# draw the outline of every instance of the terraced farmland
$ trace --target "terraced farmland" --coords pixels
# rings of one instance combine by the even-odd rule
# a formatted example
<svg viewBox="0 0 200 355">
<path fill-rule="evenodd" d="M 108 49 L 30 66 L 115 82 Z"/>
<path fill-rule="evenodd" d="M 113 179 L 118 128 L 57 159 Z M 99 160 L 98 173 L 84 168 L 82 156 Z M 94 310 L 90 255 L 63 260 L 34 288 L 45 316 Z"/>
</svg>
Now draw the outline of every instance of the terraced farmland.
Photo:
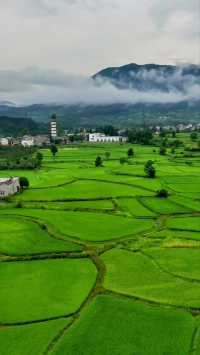
<svg viewBox="0 0 200 355">
<path fill-rule="evenodd" d="M 36 171 L 1 171 L 0 176 L 10 175 L 27 176 L 30 182 L 30 188 L 6 201 L 0 203 L 0 302 L 1 306 L 0 319 L 0 355 L 192 355 L 200 355 L 200 186 L 199 182 L 200 162 L 195 154 L 195 163 L 188 164 L 188 159 L 178 153 L 176 158 L 168 151 L 166 156 L 160 156 L 156 147 L 133 145 L 135 155 L 124 164 L 120 164 L 120 158 L 127 156 L 128 145 L 84 145 L 60 148 L 56 158 L 52 158 L 49 150 L 41 150 L 44 158 L 40 169 Z M 156 179 L 145 178 L 144 165 L 147 160 L 153 160 L 156 171 Z M 103 167 L 95 168 L 94 161 L 98 154 L 103 158 Z M 157 197 L 157 190 L 165 188 L 170 195 L 165 198 Z M 106 151 L 110 151 L 110 159 L 105 159 Z"/>
</svg>

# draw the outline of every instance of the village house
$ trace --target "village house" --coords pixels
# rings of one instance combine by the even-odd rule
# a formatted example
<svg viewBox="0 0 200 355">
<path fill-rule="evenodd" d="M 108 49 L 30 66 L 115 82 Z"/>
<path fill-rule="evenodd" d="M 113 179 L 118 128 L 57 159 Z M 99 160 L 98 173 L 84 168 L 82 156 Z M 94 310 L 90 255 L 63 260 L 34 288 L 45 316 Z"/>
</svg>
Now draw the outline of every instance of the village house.
<svg viewBox="0 0 200 355">
<path fill-rule="evenodd" d="M 9 178 L 0 178 L 0 199 L 2 199 L 8 196 L 14 195 L 16 193 L 20 191 L 20 185 L 19 178 L 17 177 L 11 177 Z"/>
<path fill-rule="evenodd" d="M 38 136 L 34 136 L 34 145 L 40 147 L 50 145 L 50 139 L 48 135 L 36 135 Z"/>
<path fill-rule="evenodd" d="M 5 137 L 6 138 L 0 138 L 0 145 L 3 146 L 8 146 L 9 144 L 9 139 Z"/>
<path fill-rule="evenodd" d="M 24 147 L 30 147 L 34 145 L 34 138 L 31 136 L 24 136 L 21 141 L 21 145 Z"/>
</svg>

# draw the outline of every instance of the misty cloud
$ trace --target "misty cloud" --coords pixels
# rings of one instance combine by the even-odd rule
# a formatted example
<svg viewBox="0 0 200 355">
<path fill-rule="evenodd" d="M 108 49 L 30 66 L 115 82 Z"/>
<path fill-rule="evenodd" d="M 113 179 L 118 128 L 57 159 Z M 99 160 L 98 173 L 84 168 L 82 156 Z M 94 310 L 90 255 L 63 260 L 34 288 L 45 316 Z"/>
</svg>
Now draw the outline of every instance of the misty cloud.
<svg viewBox="0 0 200 355">
<path fill-rule="evenodd" d="M 70 7 L 74 7 L 76 11 L 88 11 L 106 8 L 115 7 L 116 3 L 116 0 L 6 0 L 6 4 L 2 4 L 2 8 L 13 14 L 15 13 L 18 17 L 23 16 L 43 17 L 48 16 L 56 16 L 63 15 L 63 13 L 67 13 L 70 9 Z"/>
<path fill-rule="evenodd" d="M 120 89 L 115 86 L 113 82 L 106 81 L 101 79 L 95 81 L 91 78 L 79 75 L 66 74 L 60 71 L 50 70 L 45 71 L 37 68 L 29 68 L 22 71 L 0 71 L 0 101 L 13 101 L 20 105 L 37 103 L 88 104 L 113 104 L 117 103 L 132 104 L 144 102 L 147 103 L 174 103 L 186 100 L 197 100 L 200 96 L 200 81 L 196 77 L 189 75 L 183 76 L 182 69 L 178 70 L 172 75 L 166 78 L 162 70 L 159 74 L 152 70 L 148 72 L 143 70 L 134 75 L 139 79 L 148 82 L 149 80 L 166 85 L 168 89 L 168 93 L 161 90 L 139 90 L 134 88 Z"/>
</svg>

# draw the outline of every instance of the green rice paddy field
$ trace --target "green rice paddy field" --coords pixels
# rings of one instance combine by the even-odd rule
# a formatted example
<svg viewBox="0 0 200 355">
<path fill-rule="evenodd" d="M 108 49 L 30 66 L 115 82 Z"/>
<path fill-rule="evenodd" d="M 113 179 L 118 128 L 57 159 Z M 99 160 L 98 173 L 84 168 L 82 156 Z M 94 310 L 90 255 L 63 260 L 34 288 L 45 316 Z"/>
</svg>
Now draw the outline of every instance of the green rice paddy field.
<svg viewBox="0 0 200 355">
<path fill-rule="evenodd" d="M 157 147 L 132 145 L 135 155 L 124 164 L 120 164 L 120 158 L 127 156 L 128 144 L 120 145 L 83 145 L 60 147 L 55 159 L 47 148 L 42 150 L 43 160 L 40 170 L 0 171 L 0 177 L 13 176 L 25 176 L 29 179 L 30 188 L 0 204 L 0 355 L 200 355 L 200 153 L 195 153 L 194 159 L 186 157 L 178 149 L 176 158 L 168 150 L 165 156 L 159 155 Z M 147 160 L 153 160 L 156 171 L 156 179 L 145 178 L 144 165 Z M 156 197 L 157 191 L 163 188 L 170 192 L 167 198 Z M 96 168 L 94 162 L 97 155 L 103 158 L 103 166 Z M 110 159 L 105 159 L 105 152 L 110 152 Z"/>
</svg>

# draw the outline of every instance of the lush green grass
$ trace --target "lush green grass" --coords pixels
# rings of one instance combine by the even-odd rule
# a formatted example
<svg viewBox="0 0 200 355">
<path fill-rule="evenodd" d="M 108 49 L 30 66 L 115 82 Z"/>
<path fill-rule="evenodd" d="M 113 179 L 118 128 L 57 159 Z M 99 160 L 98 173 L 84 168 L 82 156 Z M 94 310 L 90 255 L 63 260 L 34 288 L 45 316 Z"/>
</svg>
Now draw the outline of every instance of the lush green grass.
<svg viewBox="0 0 200 355">
<path fill-rule="evenodd" d="M 0 323 L 11 323 L 45 319 L 51 317 L 66 315 L 76 311 L 89 293 L 95 282 L 96 272 L 94 265 L 88 259 L 82 259 L 66 260 L 62 259 L 60 260 L 49 260 L 22 262 L 6 262 L 0 264 L 0 277 L 1 281 L 0 298 L 1 310 L 0 319 Z"/>
<path fill-rule="evenodd" d="M 152 198 L 151 197 L 149 198 L 141 198 L 142 203 L 151 211 L 156 212 L 154 213 L 165 214 L 182 213 L 186 212 L 185 213 L 189 211 L 186 207 L 179 205 L 171 201 L 167 198 L 160 198 L 156 197 Z"/>
<path fill-rule="evenodd" d="M 176 239 L 191 240 L 195 240 L 199 241 L 200 239 L 200 232 L 189 231 L 179 230 L 164 229 L 162 230 L 157 232 L 153 231 L 152 233 L 148 233 L 148 236 L 150 236 L 154 238 L 166 238 L 168 241 Z"/>
<path fill-rule="evenodd" d="M 71 251 L 77 251 L 81 250 L 81 247 L 77 245 L 67 241 L 57 240 L 52 237 L 44 230 L 37 224 L 21 217 L 7 216 L 0 216 L 0 254 L 17 255 L 22 255 L 46 253 L 54 252 Z"/>
<path fill-rule="evenodd" d="M 1 347 L 0 351 L 1 355 L 42 355 L 46 349 L 53 337 L 57 334 L 63 329 L 65 325 L 70 322 L 70 318 L 62 319 L 50 321 L 42 323 L 26 325 L 19 326 L 5 327 L 0 328 L 0 341 Z"/>
<path fill-rule="evenodd" d="M 176 191 L 177 192 L 185 192 L 189 193 L 200 192 L 200 179 L 198 175 L 194 176 L 188 175 L 190 176 L 184 175 L 183 173 L 179 176 L 177 176 L 165 178 L 165 182 L 171 189 Z M 189 167 L 187 170 L 187 174 L 188 174 L 191 168 Z"/>
<path fill-rule="evenodd" d="M 31 189 L 32 188 L 41 188 L 55 186 L 66 183 L 72 180 L 69 170 L 59 170 L 44 168 L 43 168 L 39 170 L 12 170 L 0 171 L 0 177 L 11 176 L 26 176 L 29 180 Z"/>
<path fill-rule="evenodd" d="M 137 253 L 116 249 L 103 254 L 102 259 L 105 263 L 107 271 L 105 278 L 104 286 L 110 290 L 152 301 L 157 303 L 166 304 L 177 305 L 185 307 L 193 307 L 200 308 L 200 283 L 193 283 L 174 276 L 162 270 L 151 257 L 148 257 L 139 252 Z M 160 251 L 162 254 L 162 249 Z"/>
<path fill-rule="evenodd" d="M 195 231 L 199 231 L 200 233 L 200 217 L 184 217 L 180 218 L 180 217 L 178 218 L 172 218 L 168 220 L 167 225 L 168 227 L 172 229 L 182 230 Z"/>
<path fill-rule="evenodd" d="M 79 354 L 84 355 L 123 355 L 131 355 L 135 354 L 146 355 L 159 355 L 163 354 L 176 355 L 180 354 L 185 355 L 189 354 L 190 345 L 195 325 L 195 322 L 191 315 L 178 311 L 161 309 L 158 307 L 151 307 L 141 303 L 137 303 L 129 299 L 109 296 L 98 296 L 83 312 L 79 320 L 68 330 L 55 347 L 52 355 L 75 355 Z"/>
<path fill-rule="evenodd" d="M 36 218 L 46 223 L 61 234 L 79 238 L 87 241 L 103 241 L 121 238 L 128 235 L 132 235 L 150 229 L 153 225 L 153 221 L 146 219 L 139 219 L 120 216 L 110 215 L 103 213 L 80 212 L 62 211 L 56 211 L 33 209 L 14 209 L 12 210 L 6 210 L 6 214 L 16 214 Z"/>
<path fill-rule="evenodd" d="M 152 257 L 163 269 L 177 275 L 189 278 L 200 280 L 200 250 L 197 248 L 175 248 L 161 249 L 153 248 L 145 251 L 146 253 Z"/>
<path fill-rule="evenodd" d="M 28 208 L 33 208 L 31 209 L 40 208 L 45 209 L 62 210 L 73 209 L 71 210 L 83 209 L 100 210 L 104 209 L 106 210 L 110 210 L 114 209 L 114 204 L 113 206 L 112 200 L 96 200 L 92 201 L 75 201 L 69 202 L 71 201 L 65 202 L 46 202 L 42 203 L 38 202 L 27 202 L 23 203 L 23 207 Z"/>
<path fill-rule="evenodd" d="M 133 216 L 144 217 L 155 217 L 156 215 L 156 214 L 145 207 L 135 198 L 120 198 L 122 199 L 118 199 L 117 202 L 120 207 L 123 211 L 127 211 L 131 213 Z"/>
<path fill-rule="evenodd" d="M 64 326 L 68 324 L 68 319 L 45 321 L 49 318 L 70 315 L 80 309 L 81 303 L 86 305 L 72 324 L 49 353 L 57 355 L 137 355 L 183 355 L 189 353 L 196 320 L 189 313 L 189 307 L 200 308 L 200 218 L 198 214 L 200 210 L 200 153 L 195 153 L 195 158 L 186 158 L 181 153 L 184 148 L 176 149 L 175 159 L 168 148 L 166 157 L 159 155 L 159 147 L 133 145 L 93 144 L 81 144 L 60 148 L 58 153 L 54 159 L 49 149 L 42 149 L 43 159 L 41 169 L 35 170 L 0 171 L 0 177 L 11 176 L 27 176 L 30 182 L 30 188 L 6 202 L 0 204 L 0 300 L 1 306 L 0 323 L 12 323 L 11 327 L 0 327 L 0 353 L 14 355 L 43 354 L 48 345 Z M 96 292 L 101 288 L 102 273 L 104 269 L 97 259 L 98 252 L 107 251 L 99 256 L 105 265 L 105 278 L 102 286 L 116 293 L 97 296 L 88 303 L 84 303 L 95 283 L 97 271 L 91 259 L 95 256 L 99 274 Z M 156 169 L 156 179 L 145 178 L 144 166 L 147 160 L 152 160 Z M 134 150 L 134 157 L 121 166 L 120 157 L 127 157 L 127 151 L 131 146 Z M 170 193 L 167 199 L 156 198 L 156 192 L 162 188 L 167 189 Z M 93 163 L 98 155 L 103 158 L 103 166 L 97 169 Z M 37 321 L 44 321 L 34 324 L 14 326 L 14 323 Z M 84 250 L 85 253 L 55 255 L 63 252 Z M 190 137 L 186 134 L 181 138 L 191 146 Z M 106 160 L 105 154 L 109 150 L 111 159 Z M 20 200 L 22 208 L 15 208 Z M 179 310 L 175 307 L 183 307 L 187 312 Z M 24 261 L 24 255 L 29 256 L 30 260 Z M 15 262 L 9 257 L 15 255 Z M 173 216 L 182 213 L 181 217 Z"/>
<path fill-rule="evenodd" d="M 188 210 L 192 211 L 196 211 L 200 212 L 200 201 L 196 201 L 190 198 L 188 198 L 179 194 L 180 195 L 176 195 L 170 196 L 170 200 L 176 203 L 178 203 L 186 207 Z"/>
<path fill-rule="evenodd" d="M 78 181 L 73 183 L 65 185 L 60 187 L 39 189 L 30 189 L 26 191 L 21 195 L 18 195 L 17 199 L 25 201 L 59 201 L 73 199 L 86 199 L 103 198 L 123 196 L 133 196 L 140 195 L 145 196 L 152 195 L 152 193 L 148 191 L 135 187 L 128 186 L 115 183 L 111 183 L 91 181 Z"/>
</svg>

